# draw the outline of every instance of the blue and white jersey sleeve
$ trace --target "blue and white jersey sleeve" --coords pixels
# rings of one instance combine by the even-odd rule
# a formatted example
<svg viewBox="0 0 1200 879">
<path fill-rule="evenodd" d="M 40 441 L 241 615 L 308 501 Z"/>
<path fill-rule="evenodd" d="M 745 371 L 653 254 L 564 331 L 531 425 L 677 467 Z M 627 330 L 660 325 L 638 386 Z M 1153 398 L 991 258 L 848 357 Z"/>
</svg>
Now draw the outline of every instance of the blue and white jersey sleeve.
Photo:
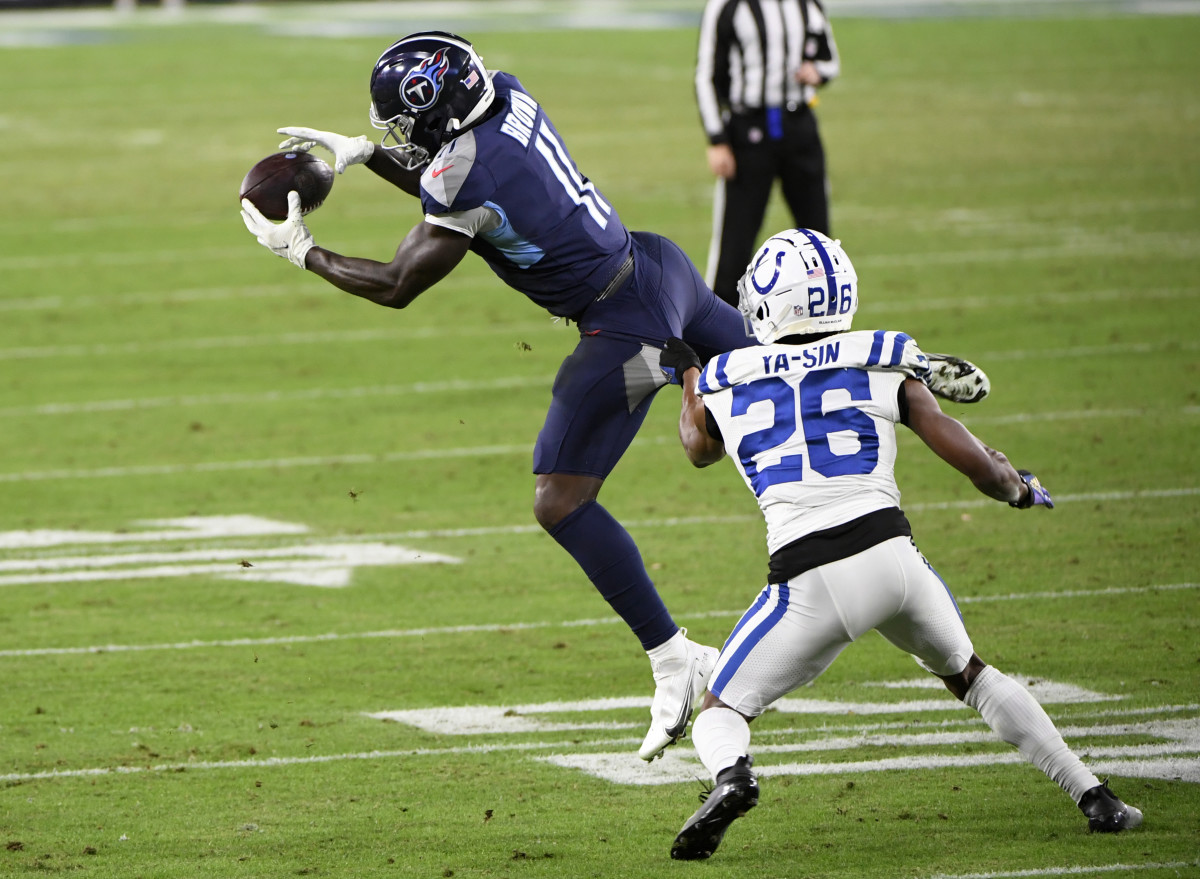
<svg viewBox="0 0 1200 879">
<path fill-rule="evenodd" d="M 926 358 L 912 339 L 901 333 L 867 331 L 837 334 L 806 345 L 774 345 L 736 350 L 711 360 L 701 372 L 700 391 L 721 432 L 727 450 L 758 501 L 768 525 L 768 548 L 771 553 L 810 533 L 838 525 L 874 511 L 900 505 L 900 492 L 895 480 L 896 440 L 895 426 L 900 417 L 897 393 L 901 382 L 927 372 Z"/>
</svg>

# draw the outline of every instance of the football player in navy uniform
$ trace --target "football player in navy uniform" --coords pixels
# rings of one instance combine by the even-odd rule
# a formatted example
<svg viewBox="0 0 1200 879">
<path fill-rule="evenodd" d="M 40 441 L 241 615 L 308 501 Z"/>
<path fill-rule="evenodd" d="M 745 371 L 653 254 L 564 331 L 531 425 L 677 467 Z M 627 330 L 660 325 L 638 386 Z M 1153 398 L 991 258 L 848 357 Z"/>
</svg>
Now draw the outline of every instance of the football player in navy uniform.
<svg viewBox="0 0 1200 879">
<path fill-rule="evenodd" d="M 315 245 L 293 192 L 288 219 L 276 225 L 243 200 L 242 220 L 263 246 L 343 290 L 384 306 L 402 308 L 449 274 L 470 251 L 481 257 L 502 281 L 551 313 L 577 323 L 581 338 L 554 381 L 552 403 L 534 450 L 535 517 L 571 555 L 648 651 L 656 685 L 650 726 L 639 754 L 650 761 L 682 735 L 718 651 L 688 640 L 660 600 L 631 536 L 596 500 L 602 484 L 638 432 L 656 392 L 668 381 L 659 367 L 659 354 L 667 338 L 680 337 L 706 357 L 754 344 L 737 310 L 713 295 L 681 248 L 659 235 L 628 230 L 607 198 L 576 166 L 544 108 L 509 73 L 488 71 L 470 42 L 447 32 L 420 32 L 393 43 L 376 62 L 370 81 L 372 125 L 385 132 L 380 142 L 308 128 L 284 128 L 282 148 L 304 150 L 318 145 L 333 153 L 336 173 L 359 164 L 420 200 L 425 217 L 403 239 L 390 262 L 342 255 Z M 983 374 L 964 361 L 948 357 L 937 392 L 966 403 L 981 398 L 987 390 Z"/>
<path fill-rule="evenodd" d="M 731 351 L 706 363 L 681 340 L 669 340 L 661 362 L 683 381 L 680 436 L 692 464 L 705 467 L 729 453 L 764 513 L 770 557 L 768 584 L 728 637 L 713 671 L 691 735 L 698 755 L 715 780 L 714 790 L 678 833 L 670 853 L 674 859 L 707 859 L 716 849 L 731 823 L 758 803 L 759 790 L 750 755 L 750 721 L 783 696 L 819 677 L 847 645 L 873 628 L 939 678 L 954 695 L 979 712 L 990 728 L 1064 789 L 1087 817 L 1090 831 L 1115 832 L 1141 824 L 1142 812 L 1121 802 L 1070 750 L 1048 716 L 1026 689 L 977 656 L 950 591 L 914 544 L 894 475 L 897 424 L 904 424 L 986 496 L 1022 509 L 1053 506 L 1050 495 L 1030 472 L 1015 470 L 1005 455 L 984 445 L 958 421 L 944 414 L 923 380 L 929 360 L 910 337 L 893 331 L 849 331 L 858 302 L 857 276 L 840 243 L 809 229 L 793 229 L 772 237 L 761 247 L 739 283 L 739 307 L 763 347 Z"/>
<path fill-rule="evenodd" d="M 604 481 L 633 440 L 657 391 L 667 382 L 657 359 L 666 339 L 679 336 L 707 356 L 753 344 L 736 309 L 714 296 L 679 246 L 655 234 L 628 231 L 606 196 L 577 168 L 544 108 L 509 73 L 488 71 L 469 41 L 445 32 L 423 32 L 404 37 L 382 53 L 371 76 L 371 123 L 385 132 L 381 143 L 308 128 L 285 128 L 283 148 L 306 149 L 318 144 L 332 152 L 337 173 L 359 163 L 420 200 L 425 216 L 404 238 L 390 262 L 346 256 L 314 245 L 295 198 L 290 217 L 278 225 L 264 219 L 251 203 L 243 201 L 243 220 L 263 245 L 344 291 L 392 308 L 403 308 L 453 270 L 469 251 L 483 258 L 499 278 L 543 308 L 578 325 L 580 338 L 554 381 L 552 403 L 534 449 L 535 518 L 575 560 L 648 651 L 656 684 L 651 723 L 639 755 L 651 761 L 682 734 L 718 651 L 687 640 L 660 599 L 631 536 L 596 500 Z"/>
</svg>

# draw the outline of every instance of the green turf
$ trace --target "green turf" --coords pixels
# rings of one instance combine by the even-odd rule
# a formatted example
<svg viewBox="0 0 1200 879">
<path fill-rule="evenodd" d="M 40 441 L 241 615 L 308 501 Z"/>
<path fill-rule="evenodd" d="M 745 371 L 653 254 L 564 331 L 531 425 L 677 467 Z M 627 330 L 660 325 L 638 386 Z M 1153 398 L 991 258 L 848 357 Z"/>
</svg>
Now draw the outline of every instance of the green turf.
<svg viewBox="0 0 1200 879">
<path fill-rule="evenodd" d="M 622 785 L 541 759 L 622 752 L 635 770 L 645 708 L 551 714 L 544 721 L 614 722 L 614 728 L 450 735 L 368 717 L 370 712 L 650 696 L 647 661 L 568 557 L 533 523 L 530 457 L 556 368 L 575 338 L 471 260 L 404 312 L 390 312 L 340 293 L 259 248 L 237 217 L 236 188 L 247 167 L 274 148 L 281 124 L 365 132 L 368 66 L 390 38 L 305 39 L 203 25 L 119 29 L 93 45 L 1 49 L 0 166 L 6 168 L 0 242 L 0 540 L 18 531 L 145 532 L 140 520 L 248 514 L 308 526 L 307 535 L 0 548 L 0 874 L 107 877 L 546 876 L 928 877 L 945 875 L 1197 876 L 1198 786 L 1160 775 L 1114 777 L 1113 786 L 1147 813 L 1141 831 L 1091 838 L 1065 795 L 1026 764 L 771 776 L 771 765 L 1010 753 L 997 741 L 928 746 L 870 741 L 840 750 L 762 752 L 763 800 L 707 866 L 671 863 L 668 844 L 695 805 L 699 784 Z M 1195 773 L 1200 657 L 1196 594 L 1198 366 L 1200 17 L 835 21 L 845 71 L 818 108 L 830 162 L 835 230 L 859 270 L 862 304 L 856 326 L 907 330 L 924 348 L 967 354 L 988 369 L 995 392 L 981 405 L 946 408 L 1052 488 L 1058 509 L 1021 513 L 990 503 L 906 435 L 898 475 L 920 546 L 956 592 L 980 654 L 1005 669 L 1121 698 L 1049 708 L 1090 761 L 1129 745 L 1166 746 L 1158 734 L 1118 730 L 1119 723 L 1191 720 L 1192 743 L 1172 752 Z M 495 33 L 473 34 L 489 65 L 515 71 L 551 112 L 578 162 L 632 226 L 667 233 L 704 264 L 711 187 L 690 86 L 693 30 Z M 670 608 L 696 638 L 717 644 L 762 583 L 766 552 L 758 511 L 730 464 L 694 472 L 675 443 L 675 394 L 667 391 L 603 492 L 607 506 L 630 527 Z M 360 168 L 337 180 L 331 199 L 308 221 L 320 245 L 386 259 L 420 210 Z M 281 546 L 336 543 L 401 545 L 462 563 L 360 567 L 344 589 L 232 580 L 219 575 L 266 571 Z M 901 733 L 984 729 L 951 703 L 945 711 L 853 716 L 770 713 L 755 724 L 755 745 L 797 745 L 882 723 Z M 912 662 L 872 634 L 850 649 L 803 698 L 897 702 L 936 694 L 880 687 L 919 675 Z M 135 554 L 201 553 L 227 551 L 208 573 L 143 578 Z M 94 574 L 126 567 L 130 576 L 67 582 L 55 564 Z M 776 205 L 763 235 L 790 222 Z"/>
</svg>

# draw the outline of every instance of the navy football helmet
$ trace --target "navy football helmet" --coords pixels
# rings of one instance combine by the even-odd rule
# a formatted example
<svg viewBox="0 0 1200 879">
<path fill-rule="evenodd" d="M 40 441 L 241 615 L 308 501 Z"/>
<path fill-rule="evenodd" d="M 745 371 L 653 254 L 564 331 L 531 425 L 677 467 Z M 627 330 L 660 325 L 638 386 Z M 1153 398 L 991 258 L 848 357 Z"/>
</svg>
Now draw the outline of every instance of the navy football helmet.
<svg viewBox="0 0 1200 879">
<path fill-rule="evenodd" d="M 370 84 L 372 102 L 370 115 L 372 126 L 385 131 L 380 143 L 403 167 L 413 170 L 428 162 L 442 145 L 482 119 L 494 100 L 495 92 L 490 75 L 470 42 L 452 33 L 437 31 L 410 34 L 389 47 L 376 62 Z"/>
</svg>

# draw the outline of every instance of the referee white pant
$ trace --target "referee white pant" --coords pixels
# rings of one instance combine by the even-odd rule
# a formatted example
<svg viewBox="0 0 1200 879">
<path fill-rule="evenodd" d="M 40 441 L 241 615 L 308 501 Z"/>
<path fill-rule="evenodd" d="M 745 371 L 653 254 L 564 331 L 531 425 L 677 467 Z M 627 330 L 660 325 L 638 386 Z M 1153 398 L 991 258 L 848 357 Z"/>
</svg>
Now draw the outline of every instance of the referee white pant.
<svg viewBox="0 0 1200 879">
<path fill-rule="evenodd" d="M 853 556 L 812 569 L 785 583 L 769 584 L 739 622 L 725 644 L 709 682 L 709 690 L 724 703 L 747 717 L 759 716 L 773 701 L 808 683 L 825 671 L 846 646 L 873 628 L 900 649 L 912 654 L 928 671 L 941 676 L 957 674 L 965 668 L 974 651 L 957 606 L 948 588 L 908 537 L 894 537 Z"/>
</svg>

